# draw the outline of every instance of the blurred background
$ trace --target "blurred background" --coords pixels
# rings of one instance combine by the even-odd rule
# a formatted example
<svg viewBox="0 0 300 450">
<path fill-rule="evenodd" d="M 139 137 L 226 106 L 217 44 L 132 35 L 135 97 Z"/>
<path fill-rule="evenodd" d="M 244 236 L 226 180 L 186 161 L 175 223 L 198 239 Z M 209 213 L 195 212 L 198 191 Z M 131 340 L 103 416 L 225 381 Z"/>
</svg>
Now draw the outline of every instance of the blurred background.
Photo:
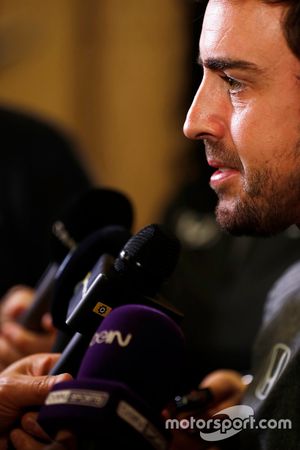
<svg viewBox="0 0 300 450">
<path fill-rule="evenodd" d="M 82 157 L 83 164 L 94 181 L 124 191 L 132 200 L 136 209 L 136 229 L 156 220 L 183 177 L 182 163 L 184 155 L 189 144 L 182 135 L 182 126 L 189 99 L 192 64 L 191 57 L 194 5 L 188 0 L 125 0 L 50 0 L 0 0 L 0 104 L 24 110 L 56 123 L 74 138 Z"/>
</svg>

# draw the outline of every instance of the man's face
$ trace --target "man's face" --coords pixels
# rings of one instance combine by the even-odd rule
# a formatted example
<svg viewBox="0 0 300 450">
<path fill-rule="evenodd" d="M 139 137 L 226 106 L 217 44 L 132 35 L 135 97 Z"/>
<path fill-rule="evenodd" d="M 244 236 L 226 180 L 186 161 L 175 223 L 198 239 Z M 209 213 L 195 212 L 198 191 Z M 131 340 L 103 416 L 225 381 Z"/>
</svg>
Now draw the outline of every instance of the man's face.
<svg viewBox="0 0 300 450">
<path fill-rule="evenodd" d="M 204 77 L 185 120 L 184 132 L 188 138 L 204 140 L 208 164 L 216 169 L 209 183 L 218 195 L 217 218 L 221 226 L 233 233 L 268 234 L 280 231 L 294 223 L 300 223 L 300 62 L 288 47 L 281 24 L 286 7 L 282 5 L 267 5 L 258 0 L 210 0 L 205 15 L 200 41 L 200 61 L 203 65 Z"/>
</svg>

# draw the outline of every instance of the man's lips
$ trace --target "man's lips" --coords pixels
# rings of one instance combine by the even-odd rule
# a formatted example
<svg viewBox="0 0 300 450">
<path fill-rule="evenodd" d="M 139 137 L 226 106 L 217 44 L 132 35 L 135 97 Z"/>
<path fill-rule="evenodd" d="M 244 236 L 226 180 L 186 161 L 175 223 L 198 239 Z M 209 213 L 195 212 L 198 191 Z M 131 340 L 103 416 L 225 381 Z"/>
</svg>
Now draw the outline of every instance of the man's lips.
<svg viewBox="0 0 300 450">
<path fill-rule="evenodd" d="M 231 167 L 225 163 L 220 161 L 210 160 L 208 160 L 208 164 L 213 168 L 217 169 L 212 175 L 210 179 L 210 183 L 212 187 L 215 187 L 226 181 L 233 176 L 239 174 L 239 170 L 237 168 Z"/>
</svg>

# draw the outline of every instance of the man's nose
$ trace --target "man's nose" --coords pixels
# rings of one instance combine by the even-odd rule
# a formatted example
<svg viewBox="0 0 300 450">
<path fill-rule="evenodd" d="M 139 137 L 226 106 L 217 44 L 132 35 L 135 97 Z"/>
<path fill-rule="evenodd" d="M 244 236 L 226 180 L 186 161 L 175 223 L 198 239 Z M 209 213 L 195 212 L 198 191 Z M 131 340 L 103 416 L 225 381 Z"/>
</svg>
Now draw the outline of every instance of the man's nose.
<svg viewBox="0 0 300 450">
<path fill-rule="evenodd" d="M 225 116 L 226 108 L 220 92 L 218 94 L 217 89 L 211 89 L 208 83 L 203 80 L 196 94 L 189 110 L 187 114 L 183 129 L 184 133 L 187 138 L 195 140 L 204 139 L 211 139 L 218 140 L 224 138 L 226 127 L 226 118 Z"/>
</svg>

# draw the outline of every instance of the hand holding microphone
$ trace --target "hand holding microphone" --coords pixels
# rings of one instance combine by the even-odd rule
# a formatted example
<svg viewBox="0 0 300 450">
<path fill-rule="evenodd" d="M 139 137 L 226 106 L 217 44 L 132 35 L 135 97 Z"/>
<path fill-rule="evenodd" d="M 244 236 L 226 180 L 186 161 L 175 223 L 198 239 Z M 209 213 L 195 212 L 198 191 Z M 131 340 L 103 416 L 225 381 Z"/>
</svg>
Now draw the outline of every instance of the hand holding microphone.
<svg viewBox="0 0 300 450">
<path fill-rule="evenodd" d="M 43 352 L 50 352 L 56 339 L 56 331 L 53 326 L 50 314 L 43 315 L 41 322 L 41 327 L 43 327 L 43 332 L 38 334 L 23 327 L 17 322 L 17 318 L 31 305 L 34 294 L 33 289 L 19 285 L 9 290 L 1 301 L 1 305 L 0 314 L 1 318 L 0 341 L 0 371 L 12 363 L 27 355 Z"/>
</svg>

